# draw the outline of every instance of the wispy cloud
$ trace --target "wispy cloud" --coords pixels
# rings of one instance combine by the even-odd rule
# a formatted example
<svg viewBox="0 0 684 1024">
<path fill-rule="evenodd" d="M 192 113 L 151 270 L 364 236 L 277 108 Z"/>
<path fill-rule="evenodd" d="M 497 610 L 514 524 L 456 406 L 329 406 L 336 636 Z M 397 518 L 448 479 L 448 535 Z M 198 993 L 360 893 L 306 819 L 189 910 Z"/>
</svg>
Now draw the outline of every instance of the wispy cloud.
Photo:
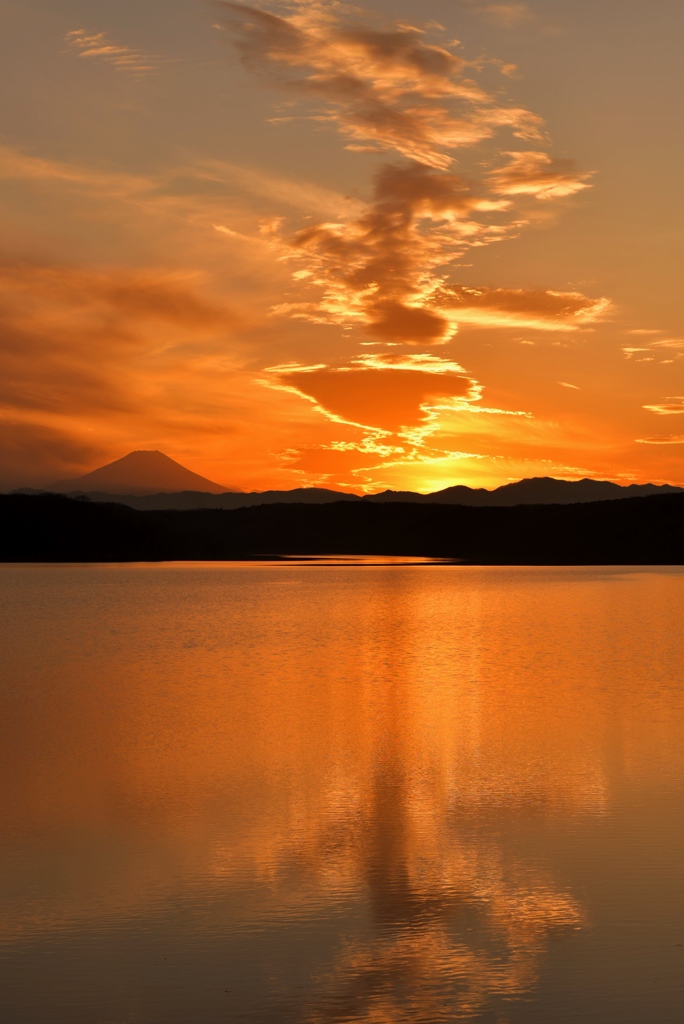
<svg viewBox="0 0 684 1024">
<path fill-rule="evenodd" d="M 22 182 L 28 186 L 47 184 L 58 190 L 64 189 L 81 196 L 98 199 L 108 206 L 115 203 L 127 204 L 169 221 L 174 220 L 186 228 L 195 227 L 248 243 L 267 241 L 279 219 L 269 222 L 263 215 L 264 206 L 284 207 L 289 214 L 301 215 L 313 212 L 318 216 L 344 216 L 362 209 L 363 204 L 339 192 L 321 187 L 312 182 L 292 179 L 231 162 L 205 159 L 188 164 L 169 165 L 159 172 L 146 175 L 104 170 L 83 164 L 51 159 L 25 152 L 15 147 L 0 144 L 0 180 Z M 251 235 L 222 220 L 237 215 L 242 223 L 245 219 L 245 204 L 234 200 L 236 192 L 254 200 L 255 212 L 251 219 L 255 233 Z"/>
<path fill-rule="evenodd" d="M 490 3 L 485 0 L 461 0 L 466 6 L 481 14 L 492 23 L 505 28 L 513 28 L 519 25 L 536 20 L 536 15 L 529 5 L 523 2 L 495 3 Z"/>
<path fill-rule="evenodd" d="M 509 196 L 532 196 L 541 200 L 564 198 L 590 187 L 589 180 L 591 173 L 579 171 L 574 161 L 553 159 L 544 152 L 529 151 L 506 153 L 509 161 L 505 166 L 490 173 L 488 179 L 493 192 L 498 195 Z"/>
<path fill-rule="evenodd" d="M 653 340 L 648 340 L 649 337 L 662 333 L 656 330 L 631 330 L 628 334 L 638 336 L 643 343 L 639 345 L 622 345 L 622 351 L 625 357 L 636 362 L 658 362 L 662 364 L 672 363 L 684 357 L 684 338 L 668 338 Z"/>
<path fill-rule="evenodd" d="M 650 348 L 653 349 L 666 349 L 680 351 L 684 351 L 684 338 L 665 338 L 667 339 L 658 340 L 651 343 Z"/>
<path fill-rule="evenodd" d="M 15 147 L 0 144 L 0 180 L 13 180 L 27 182 L 50 182 L 74 187 L 82 191 L 100 193 L 114 199 L 141 197 L 159 189 L 160 181 L 155 178 L 121 172 L 111 172 L 93 169 L 83 165 L 45 158 L 27 153 Z"/>
<path fill-rule="evenodd" d="M 452 314 L 457 323 L 488 327 L 523 327 L 534 330 L 570 332 L 579 330 L 601 319 L 610 309 L 610 302 L 607 298 L 592 299 L 578 292 L 560 292 L 548 290 L 479 288 L 452 287 L 444 290 L 453 305 Z"/>
<path fill-rule="evenodd" d="M 491 21 L 508 28 L 527 22 L 534 20 L 535 16 L 527 3 L 502 3 L 500 4 L 486 4 L 482 5 L 482 9 L 489 19 Z"/>
<path fill-rule="evenodd" d="M 684 414 L 684 396 L 676 396 L 666 398 L 659 403 L 644 405 L 643 408 L 647 410 L 652 411 L 660 415 L 671 415 Z"/>
<path fill-rule="evenodd" d="M 77 29 L 69 32 L 65 35 L 65 40 L 70 49 L 81 58 L 103 61 L 118 70 L 137 75 L 143 75 L 156 70 L 163 61 L 160 56 L 146 53 L 114 42 L 103 32 L 91 33 L 84 29 Z"/>
<path fill-rule="evenodd" d="M 643 444 L 661 445 L 678 444 L 684 443 L 684 435 L 669 435 L 667 436 L 655 436 L 637 439 L 636 443 Z"/>
<path fill-rule="evenodd" d="M 265 74 L 275 84 L 314 106 L 308 116 L 333 126 L 354 144 L 395 152 L 431 167 L 447 169 L 453 161 L 452 149 L 481 142 L 505 127 L 521 139 L 541 139 L 542 119 L 525 108 L 505 103 L 482 88 L 471 75 L 472 67 L 446 42 L 429 42 L 424 29 L 400 23 L 383 32 L 361 24 L 352 8 L 307 3 L 288 4 L 283 16 L 240 3 L 222 2 L 224 25 L 247 67 Z"/>
</svg>

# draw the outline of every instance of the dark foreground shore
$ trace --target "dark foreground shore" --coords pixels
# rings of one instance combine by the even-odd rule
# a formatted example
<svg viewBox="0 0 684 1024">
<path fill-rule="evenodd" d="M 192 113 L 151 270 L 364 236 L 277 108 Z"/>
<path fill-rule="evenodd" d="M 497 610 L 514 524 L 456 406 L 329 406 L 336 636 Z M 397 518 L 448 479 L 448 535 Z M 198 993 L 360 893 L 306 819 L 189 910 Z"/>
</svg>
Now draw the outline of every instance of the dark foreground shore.
<svg viewBox="0 0 684 1024">
<path fill-rule="evenodd" d="M 268 505 L 233 510 L 141 511 L 113 503 L 95 503 L 51 495 L 0 495 L 0 562 L 58 562 L 252 559 L 263 556 L 342 554 L 442 557 L 474 564 L 580 565 L 585 564 L 684 564 L 684 494 L 582 504 L 503 507 L 481 507 L 343 502 L 324 505 Z"/>
</svg>

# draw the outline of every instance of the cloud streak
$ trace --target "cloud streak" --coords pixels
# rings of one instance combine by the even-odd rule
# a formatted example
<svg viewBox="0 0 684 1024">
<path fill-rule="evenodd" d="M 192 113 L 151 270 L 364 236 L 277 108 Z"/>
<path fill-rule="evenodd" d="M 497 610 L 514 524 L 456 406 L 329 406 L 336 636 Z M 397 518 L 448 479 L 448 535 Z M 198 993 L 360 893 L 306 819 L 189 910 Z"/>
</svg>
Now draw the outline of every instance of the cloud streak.
<svg viewBox="0 0 684 1024">
<path fill-rule="evenodd" d="M 622 351 L 626 359 L 630 359 L 636 362 L 657 362 L 661 364 L 669 364 L 684 357 L 684 338 L 666 338 L 664 339 L 652 340 L 640 345 L 622 345 Z M 647 337 L 660 334 L 659 330 L 632 330 L 629 334 L 640 336 L 645 342 Z"/>
<path fill-rule="evenodd" d="M 528 22 L 534 20 L 535 16 L 527 4 L 523 3 L 503 3 L 499 4 L 486 4 L 482 8 L 490 20 L 505 27 L 512 27 L 521 23 Z"/>
<path fill-rule="evenodd" d="M 642 444 L 659 445 L 680 444 L 684 444 L 684 435 L 670 435 L 668 436 L 655 436 L 637 439 L 636 443 Z"/>
<path fill-rule="evenodd" d="M 644 405 L 643 408 L 659 415 L 677 415 L 684 414 L 684 396 L 673 396 L 665 399 L 660 403 Z"/>
<path fill-rule="evenodd" d="M 65 40 L 67 46 L 81 58 L 105 62 L 113 67 L 118 71 L 127 72 L 138 76 L 147 74 L 156 70 L 162 60 L 159 56 L 144 53 L 129 47 L 115 43 L 104 32 L 90 33 L 84 29 L 77 29 L 66 33 Z"/>
<path fill-rule="evenodd" d="M 507 152 L 508 164 L 488 174 L 488 181 L 492 190 L 496 195 L 507 196 L 531 196 L 540 200 L 563 198 L 570 196 L 590 187 L 589 180 L 593 174 L 579 171 L 574 161 L 553 159 L 545 152 Z"/>
</svg>

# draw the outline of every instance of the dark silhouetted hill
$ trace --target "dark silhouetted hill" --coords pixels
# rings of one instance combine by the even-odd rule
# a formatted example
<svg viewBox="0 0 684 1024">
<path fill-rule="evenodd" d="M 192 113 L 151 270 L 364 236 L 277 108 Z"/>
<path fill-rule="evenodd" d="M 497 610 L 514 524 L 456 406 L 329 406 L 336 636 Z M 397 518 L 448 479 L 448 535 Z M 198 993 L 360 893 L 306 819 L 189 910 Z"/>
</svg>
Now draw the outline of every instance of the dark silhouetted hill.
<svg viewBox="0 0 684 1024">
<path fill-rule="evenodd" d="M 68 497 L 85 498 L 95 502 L 109 502 L 113 500 L 139 510 L 188 509 L 208 508 L 215 509 L 233 509 L 264 504 L 321 504 L 348 500 L 353 502 L 362 500 L 358 495 L 317 488 L 303 488 L 287 491 L 272 491 L 247 493 L 239 492 L 223 492 L 219 494 L 209 494 L 197 491 L 185 491 L 177 493 L 163 493 L 140 495 L 115 495 L 102 491 L 76 491 L 68 492 Z M 25 488 L 15 493 L 34 494 L 46 493 L 33 489 Z"/>
<path fill-rule="evenodd" d="M 216 494 L 225 492 L 227 488 L 194 473 L 159 451 L 134 451 L 120 459 L 75 479 L 59 481 L 49 487 L 48 491 L 60 493 L 95 491 L 113 495 L 140 496 L 138 495 L 192 491 Z"/>
<path fill-rule="evenodd" d="M 0 495 L 0 561 L 127 561 L 244 559 L 262 556 L 344 554 L 442 557 L 475 564 L 684 564 L 684 495 L 676 494 L 582 504 L 493 507 L 413 503 L 338 502 L 330 504 L 280 504 L 230 510 L 140 511 L 114 503 L 100 504 L 53 495 Z"/>
<path fill-rule="evenodd" d="M 684 489 L 670 485 L 636 484 L 624 486 L 608 481 L 600 481 L 587 478 L 573 481 L 545 477 L 525 479 L 501 486 L 491 491 L 482 488 L 474 489 L 460 485 L 454 486 L 426 495 L 404 492 L 387 491 L 364 497 L 365 501 L 384 502 L 394 501 L 403 502 L 417 502 L 435 504 L 460 504 L 472 506 L 504 506 L 546 504 L 566 504 L 583 503 L 671 493 L 684 493 Z"/>
</svg>

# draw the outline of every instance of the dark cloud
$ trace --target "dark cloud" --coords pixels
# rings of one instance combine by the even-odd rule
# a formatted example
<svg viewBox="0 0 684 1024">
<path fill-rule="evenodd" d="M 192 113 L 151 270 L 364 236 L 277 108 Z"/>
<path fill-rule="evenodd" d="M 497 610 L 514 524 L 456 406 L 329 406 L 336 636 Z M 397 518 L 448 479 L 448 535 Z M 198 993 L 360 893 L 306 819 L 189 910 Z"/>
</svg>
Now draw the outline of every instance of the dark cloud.
<svg viewBox="0 0 684 1024">
<path fill-rule="evenodd" d="M 96 444 L 91 444 L 81 438 L 76 438 L 66 431 L 13 416 L 3 411 L 0 415 L 0 429 L 2 433 L 2 444 L 0 448 L 0 490 L 24 486 L 33 486 L 58 477 L 68 477 L 78 472 L 83 465 L 94 461 L 103 454 Z"/>
<path fill-rule="evenodd" d="M 450 326 L 447 320 L 428 309 L 411 307 L 395 302 L 375 302 L 371 312 L 378 318 L 370 320 L 367 326 L 368 333 L 376 337 L 391 341 L 399 341 L 411 344 L 432 344 L 443 340 L 450 332 Z"/>
</svg>

